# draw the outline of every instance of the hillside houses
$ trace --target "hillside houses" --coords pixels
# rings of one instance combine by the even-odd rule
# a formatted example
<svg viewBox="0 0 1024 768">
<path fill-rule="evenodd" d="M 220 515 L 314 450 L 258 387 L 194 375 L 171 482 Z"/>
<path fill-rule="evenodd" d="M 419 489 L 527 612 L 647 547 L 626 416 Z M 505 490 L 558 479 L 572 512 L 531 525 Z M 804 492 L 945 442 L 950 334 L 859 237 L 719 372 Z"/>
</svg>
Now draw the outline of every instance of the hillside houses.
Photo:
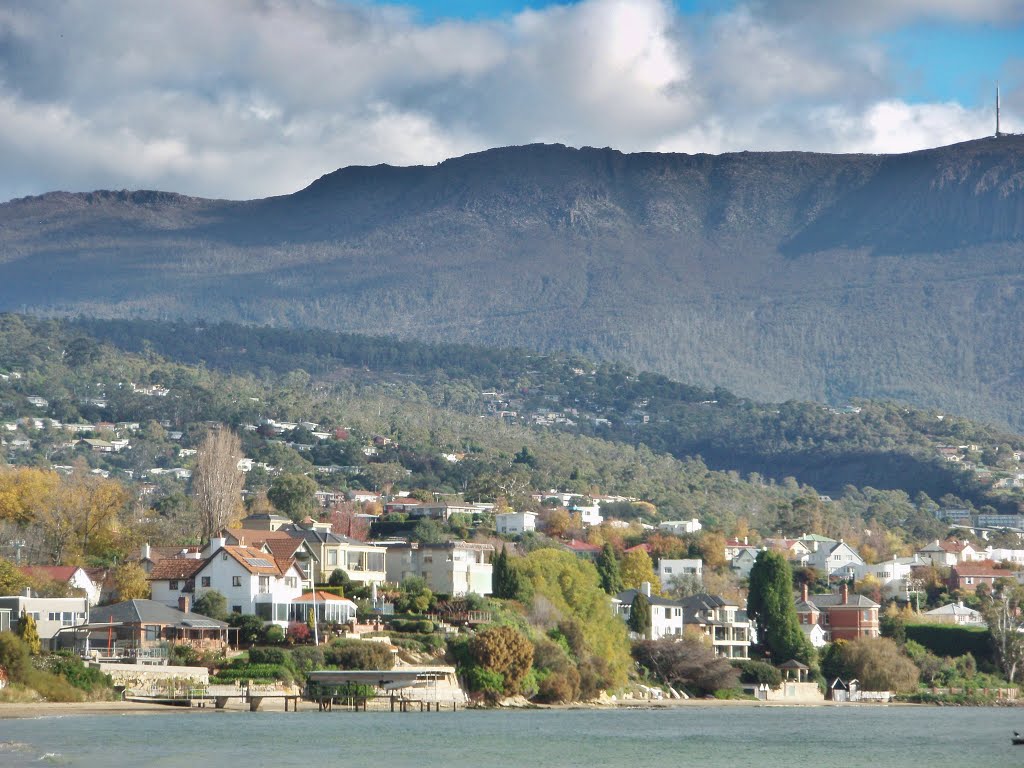
<svg viewBox="0 0 1024 768">
<path fill-rule="evenodd" d="M 650 639 L 681 637 L 686 630 L 691 629 L 698 632 L 707 638 L 717 656 L 733 659 L 748 659 L 752 636 L 751 626 L 745 611 L 740 606 L 715 595 L 699 594 L 676 600 L 651 594 L 650 583 L 644 583 L 640 590 L 629 589 L 616 594 L 612 599 L 613 609 L 624 621 L 628 621 L 633 603 L 639 593 L 643 594 L 650 604 L 651 624 L 649 630 Z"/>
</svg>

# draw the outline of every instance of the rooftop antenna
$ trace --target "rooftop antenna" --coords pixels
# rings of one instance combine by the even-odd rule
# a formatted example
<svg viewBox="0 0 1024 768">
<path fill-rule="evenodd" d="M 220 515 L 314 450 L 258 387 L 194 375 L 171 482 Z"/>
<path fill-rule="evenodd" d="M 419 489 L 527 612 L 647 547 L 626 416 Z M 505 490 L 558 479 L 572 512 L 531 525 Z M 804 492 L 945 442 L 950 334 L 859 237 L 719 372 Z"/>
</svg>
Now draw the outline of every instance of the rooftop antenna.
<svg viewBox="0 0 1024 768">
<path fill-rule="evenodd" d="M 996 125 L 995 138 L 999 139 L 1002 135 L 1000 127 L 1000 104 L 999 87 L 997 82 L 996 89 Z"/>
</svg>

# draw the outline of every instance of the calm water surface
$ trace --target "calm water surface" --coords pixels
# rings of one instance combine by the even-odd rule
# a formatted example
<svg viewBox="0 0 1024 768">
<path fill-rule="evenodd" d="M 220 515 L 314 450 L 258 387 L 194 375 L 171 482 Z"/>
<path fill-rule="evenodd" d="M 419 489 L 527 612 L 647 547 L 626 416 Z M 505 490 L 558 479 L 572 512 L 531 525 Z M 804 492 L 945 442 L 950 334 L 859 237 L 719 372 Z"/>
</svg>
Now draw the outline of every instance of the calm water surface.
<svg viewBox="0 0 1024 768">
<path fill-rule="evenodd" d="M 242 768 L 308 766 L 320 765 L 413 768 L 605 767 L 670 765 L 709 768 L 773 766 L 820 768 L 828 766 L 923 766 L 927 768 L 1024 766 L 1024 748 L 1009 745 L 1012 730 L 1024 731 L 1024 710 L 976 708 L 835 707 L 685 708 L 665 711 L 464 711 L 456 713 L 264 713 L 199 711 L 164 715 L 47 717 L 33 720 L 0 720 L 0 767 L 9 768 L 47 764 L 112 768 Z"/>
</svg>

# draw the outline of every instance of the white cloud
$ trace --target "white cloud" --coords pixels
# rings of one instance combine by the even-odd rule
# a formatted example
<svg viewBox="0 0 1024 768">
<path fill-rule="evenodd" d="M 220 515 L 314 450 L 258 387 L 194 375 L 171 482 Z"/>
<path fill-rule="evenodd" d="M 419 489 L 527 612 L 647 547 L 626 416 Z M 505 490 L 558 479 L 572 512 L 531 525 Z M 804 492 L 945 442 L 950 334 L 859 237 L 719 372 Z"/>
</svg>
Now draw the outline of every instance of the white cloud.
<svg viewBox="0 0 1024 768">
<path fill-rule="evenodd" d="M 60 3 L 0 7 L 0 199 L 54 189 L 157 188 L 207 196 L 252 197 L 291 192 L 325 173 L 348 164 L 424 164 L 491 146 L 547 141 L 643 150 L 709 151 L 800 148 L 833 151 L 897 151 L 967 138 L 989 130 L 984 117 L 953 104 L 911 105 L 898 101 L 885 52 L 865 33 L 844 38 L 828 24 L 848 18 L 847 10 L 805 0 L 745 4 L 695 26 L 666 0 L 585 0 L 493 20 L 423 24 L 402 8 L 292 0 L 140 2 L 70 0 Z M 878 26 L 929 13 L 954 18 L 997 21 L 1013 17 L 1017 4 L 991 0 L 976 3 L 865 0 L 861 25 Z"/>
</svg>

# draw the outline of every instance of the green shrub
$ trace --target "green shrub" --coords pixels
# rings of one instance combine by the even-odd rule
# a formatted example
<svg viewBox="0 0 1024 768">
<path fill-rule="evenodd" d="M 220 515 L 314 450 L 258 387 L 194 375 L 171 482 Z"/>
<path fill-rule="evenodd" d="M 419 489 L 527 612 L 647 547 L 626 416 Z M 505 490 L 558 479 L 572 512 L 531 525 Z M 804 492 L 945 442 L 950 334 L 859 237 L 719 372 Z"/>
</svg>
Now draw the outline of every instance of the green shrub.
<svg viewBox="0 0 1024 768">
<path fill-rule="evenodd" d="M 500 672 L 486 669 L 480 666 L 471 666 L 465 672 L 466 683 L 470 692 L 481 694 L 490 701 L 494 701 L 500 698 L 504 692 L 504 677 Z"/>
<path fill-rule="evenodd" d="M 250 665 L 263 664 L 267 664 L 280 665 L 287 664 L 289 660 L 289 654 L 284 649 L 278 648 L 258 647 L 254 647 L 249 650 L 248 656 Z"/>
<path fill-rule="evenodd" d="M 329 665 L 344 669 L 360 670 L 365 669 L 391 669 L 394 664 L 394 658 L 390 650 L 384 644 L 359 640 L 348 640 L 341 639 L 333 641 L 324 651 L 325 660 Z"/>
<path fill-rule="evenodd" d="M 904 627 L 907 640 L 915 641 L 936 655 L 942 657 L 946 656 L 955 657 L 970 653 L 977 661 L 990 664 L 995 663 L 991 634 L 986 628 L 973 628 L 960 626 L 939 624 L 908 624 Z"/>
<path fill-rule="evenodd" d="M 78 657 L 68 652 L 59 652 L 40 656 L 33 659 L 33 665 L 36 669 L 62 677 L 73 686 L 93 696 L 104 694 L 112 690 L 113 686 L 111 678 L 99 670 L 88 666 Z"/>
<path fill-rule="evenodd" d="M 0 666 L 6 669 L 10 682 L 26 684 L 28 675 L 32 668 L 28 646 L 12 631 L 0 632 Z"/>
<path fill-rule="evenodd" d="M 284 629 L 275 624 L 268 624 L 263 628 L 262 635 L 262 641 L 269 645 L 276 645 L 283 644 L 286 637 Z"/>
<path fill-rule="evenodd" d="M 179 666 L 206 666 L 200 662 L 200 655 L 192 646 L 178 644 L 180 645 L 172 645 L 169 650 L 169 664 Z"/>
<path fill-rule="evenodd" d="M 740 681 L 749 684 L 766 684 L 773 689 L 777 689 L 782 683 L 782 674 L 777 668 L 766 662 L 754 660 L 744 660 L 732 663 L 740 672 Z"/>
<path fill-rule="evenodd" d="M 295 648 L 291 653 L 292 663 L 297 671 L 304 674 L 314 670 L 324 669 L 326 663 L 324 653 L 321 648 L 312 646 L 303 646 Z"/>
<path fill-rule="evenodd" d="M 238 681 L 251 681 L 257 683 L 279 682 L 289 683 L 293 682 L 294 677 L 290 669 L 283 665 L 269 664 L 253 664 L 244 662 L 239 664 L 235 663 L 218 671 L 216 675 L 210 677 L 211 683 L 229 684 Z"/>
</svg>

